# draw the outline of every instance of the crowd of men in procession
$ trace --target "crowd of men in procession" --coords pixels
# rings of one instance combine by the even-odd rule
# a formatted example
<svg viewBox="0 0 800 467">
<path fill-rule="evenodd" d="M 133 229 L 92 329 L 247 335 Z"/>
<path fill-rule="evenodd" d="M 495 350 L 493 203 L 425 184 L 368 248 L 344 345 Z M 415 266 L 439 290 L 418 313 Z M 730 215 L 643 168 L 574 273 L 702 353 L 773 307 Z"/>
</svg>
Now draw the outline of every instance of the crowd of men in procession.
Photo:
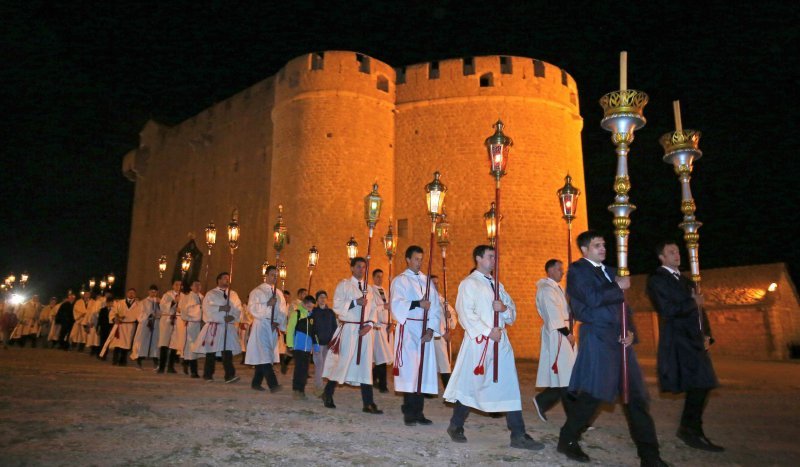
<svg viewBox="0 0 800 467">
<path fill-rule="evenodd" d="M 71 291 L 63 302 L 53 298 L 44 307 L 35 297 L 18 307 L 4 302 L 0 326 L 6 346 L 10 340 L 24 346 L 46 340 L 51 346 L 88 352 L 105 361 L 110 352 L 112 365 L 125 366 L 130 362 L 142 370 L 149 359 L 157 373 L 178 373 L 174 365 L 181 363 L 183 373 L 213 383 L 217 358 L 222 360 L 225 384 L 238 382 L 233 357 L 243 353 L 242 363 L 254 367 L 253 391 L 280 391 L 274 365 L 285 375 L 293 359 L 292 398 L 304 401 L 313 361 L 313 391 L 327 408 L 336 409 L 333 397 L 338 384 L 359 386 L 365 414 L 383 414 L 374 401 L 373 388 L 388 393 L 388 369 L 391 365 L 394 391 L 402 394 L 403 423 L 408 426 L 433 424 L 424 414 L 425 397 L 439 395 L 439 377 L 444 387 L 443 398 L 454 409 L 446 432 L 454 442 L 467 443 L 464 426 L 471 410 L 506 418 L 513 448 L 540 450 L 544 445 L 527 434 L 513 349 L 505 328 L 516 322 L 517 308 L 503 285 L 494 280 L 495 250 L 489 245 L 479 245 L 473 250 L 474 270 L 459 284 L 455 310 L 438 293 L 437 278 L 422 274 L 423 249 L 412 245 L 405 252 L 406 269 L 384 289 L 382 270 L 372 271 L 371 285 L 366 279 L 366 260 L 357 256 L 349 262 L 352 276 L 337 283 L 330 307 L 328 293 L 321 289 L 313 295 L 301 288 L 293 302 L 289 293 L 276 287 L 278 276 L 275 266 L 268 267 L 265 281 L 250 292 L 246 305 L 230 287 L 229 273 L 218 274 L 215 287 L 203 295 L 200 281 L 191 282 L 187 291 L 179 280 L 161 298 L 155 285 L 141 301 L 133 288 L 118 300 L 109 293 L 95 298 L 88 292 L 78 299 Z M 565 292 L 560 285 L 565 272 L 563 262 L 552 258 L 545 265 L 546 276 L 536 284 L 536 307 L 543 321 L 536 386 L 544 389 L 532 399 L 539 419 L 547 421 L 546 413 L 560 401 L 567 415 L 556 448 L 571 460 L 589 462 L 579 443 L 582 433 L 590 429 L 601 403 L 615 403 L 623 393 L 622 352 L 627 352 L 629 400 L 623 407 L 642 465 L 666 465 L 661 458 L 653 420 L 649 413 L 647 390 L 632 345 L 637 341 L 634 325 L 624 337 L 620 334 L 621 310 L 631 278 L 617 276 L 614 269 L 603 264 L 606 255 L 605 240 L 598 232 L 586 231 L 576 238 L 583 257 L 569 266 Z M 710 390 L 718 385 L 708 352 L 713 340 L 703 310 L 703 298 L 678 270 L 681 259 L 677 244 L 666 241 L 655 248 L 661 264 L 648 280 L 648 293 L 659 315 L 658 376 L 662 391 L 687 394 L 677 436 L 692 448 L 718 452 L 724 450 L 705 437 L 701 418 Z M 464 329 L 464 337 L 453 366 L 449 346 L 456 324 Z M 495 360 L 499 381 L 493 383 Z M 205 359 L 201 376 L 197 360 Z M 578 340 L 573 321 L 580 323 Z"/>
</svg>

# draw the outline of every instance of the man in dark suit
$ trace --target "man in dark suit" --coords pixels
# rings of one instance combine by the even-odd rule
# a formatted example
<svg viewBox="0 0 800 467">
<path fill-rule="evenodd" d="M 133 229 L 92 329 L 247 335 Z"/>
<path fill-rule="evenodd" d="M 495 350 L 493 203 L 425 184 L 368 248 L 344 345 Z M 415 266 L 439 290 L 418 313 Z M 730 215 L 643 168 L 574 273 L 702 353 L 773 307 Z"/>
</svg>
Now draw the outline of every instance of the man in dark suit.
<svg viewBox="0 0 800 467">
<path fill-rule="evenodd" d="M 574 317 L 582 323 L 580 329 L 580 345 L 569 386 L 569 392 L 575 398 L 564 425 L 561 429 L 557 450 L 573 460 L 586 463 L 590 459 L 582 450 L 578 443 L 582 431 L 587 428 L 602 402 L 613 403 L 622 392 L 622 351 L 627 351 L 628 365 L 629 402 L 623 406 L 632 438 L 636 445 L 642 466 L 659 466 L 666 465 L 660 457 L 658 442 L 653 421 L 649 413 L 648 395 L 637 359 L 632 347 L 635 337 L 631 309 L 627 307 L 629 329 L 626 336 L 621 336 L 621 317 L 624 300 L 624 291 L 630 287 L 629 276 L 617 277 L 613 269 L 602 264 L 606 256 L 605 240 L 599 233 L 590 230 L 580 234 L 576 240 L 583 257 L 570 266 L 567 277 L 567 291 Z"/>
<path fill-rule="evenodd" d="M 659 316 L 658 374 L 661 390 L 676 393 L 686 392 L 685 404 L 677 436 L 690 447 L 719 453 L 725 449 L 714 444 L 705 436 L 702 426 L 702 415 L 710 390 L 719 385 L 707 350 L 713 342 L 708 322 L 703 311 L 703 296 L 697 293 L 693 283 L 678 272 L 681 260 L 679 248 L 675 242 L 667 241 L 657 245 L 656 252 L 661 265 L 648 279 L 647 292 Z"/>
</svg>

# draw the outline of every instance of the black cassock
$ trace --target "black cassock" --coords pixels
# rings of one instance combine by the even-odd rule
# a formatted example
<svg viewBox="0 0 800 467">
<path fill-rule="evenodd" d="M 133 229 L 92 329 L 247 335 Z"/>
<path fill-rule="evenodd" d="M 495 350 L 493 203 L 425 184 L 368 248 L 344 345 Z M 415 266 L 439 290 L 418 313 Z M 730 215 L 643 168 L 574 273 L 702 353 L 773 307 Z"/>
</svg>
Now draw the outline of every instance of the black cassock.
<svg viewBox="0 0 800 467">
<path fill-rule="evenodd" d="M 684 392 L 688 389 L 710 389 L 719 386 L 708 352 L 704 348 L 705 336 L 711 337 L 711 332 L 705 313 L 701 313 L 692 295 L 694 284 L 687 278 L 682 275 L 677 279 L 665 267 L 660 267 L 648 277 L 647 292 L 659 316 L 658 373 L 661 390 L 676 393 Z"/>
</svg>

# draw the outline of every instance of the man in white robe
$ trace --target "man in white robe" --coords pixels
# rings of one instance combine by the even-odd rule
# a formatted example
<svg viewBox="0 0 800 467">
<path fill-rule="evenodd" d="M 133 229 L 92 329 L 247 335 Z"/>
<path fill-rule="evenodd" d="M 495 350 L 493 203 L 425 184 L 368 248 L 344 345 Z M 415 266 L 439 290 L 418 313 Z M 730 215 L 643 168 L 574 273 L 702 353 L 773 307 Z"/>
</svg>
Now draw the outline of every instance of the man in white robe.
<svg viewBox="0 0 800 467">
<path fill-rule="evenodd" d="M 205 354 L 205 362 L 203 378 L 206 382 L 212 382 L 216 364 L 215 357 L 222 356 L 225 383 L 235 383 L 240 379 L 235 373 L 235 368 L 233 362 L 233 356 L 241 353 L 237 332 L 237 322 L 241 314 L 242 305 L 240 299 L 235 291 L 230 290 L 230 275 L 226 271 L 218 275 L 216 279 L 217 287 L 209 291 L 204 298 L 202 303 L 204 325 L 199 334 L 193 352 Z"/>
<path fill-rule="evenodd" d="M 181 280 L 175 280 L 172 285 L 172 290 L 164 294 L 160 301 L 160 317 L 158 320 L 158 337 L 159 363 L 157 372 L 162 375 L 165 371 L 172 374 L 177 373 L 174 367 L 175 363 L 178 358 L 178 353 L 177 351 L 179 339 L 182 343 L 181 328 L 178 318 L 178 304 L 180 303 L 182 282 Z"/>
<path fill-rule="evenodd" d="M 115 301 L 110 317 L 114 324 L 110 332 L 109 337 L 100 354 L 101 359 L 104 356 L 107 350 L 113 350 L 112 365 L 127 366 L 127 355 L 132 346 L 140 310 L 140 303 L 137 298 L 137 294 L 135 288 L 130 288 L 126 293 L 126 299 Z"/>
<path fill-rule="evenodd" d="M 69 336 L 69 342 L 73 345 L 77 344 L 77 351 L 81 352 L 85 349 L 87 329 L 84 320 L 89 310 L 94 304 L 89 291 L 82 291 L 82 298 L 74 303 L 73 310 L 73 315 L 74 323 Z"/>
<path fill-rule="evenodd" d="M 511 431 L 511 447 L 539 451 L 544 445 L 532 439 L 525 431 L 520 392 L 513 349 L 504 328 L 516 320 L 516 309 L 513 301 L 501 284 L 499 284 L 499 300 L 495 300 L 496 285 L 492 276 L 495 260 L 494 248 L 487 245 L 479 245 L 472 251 L 476 269 L 459 284 L 456 306 L 459 322 L 464 329 L 465 333 L 452 376 L 444 394 L 445 400 L 454 404 L 453 412 L 447 432 L 453 441 L 463 443 L 467 441 L 464 432 L 464 424 L 471 408 L 486 412 L 506 412 L 507 428 Z M 498 363 L 498 380 L 494 382 L 493 365 L 496 359 Z M 494 313 L 499 313 L 498 326 L 494 326 Z M 499 343 L 497 356 L 494 349 L 494 342 Z"/>
<path fill-rule="evenodd" d="M 35 340 L 41 338 L 45 338 L 45 347 L 52 327 L 52 324 L 58 305 L 56 297 L 51 297 L 49 303 L 42 308 L 38 318 L 39 326 L 37 335 Z"/>
<path fill-rule="evenodd" d="M 377 321 L 373 327 L 373 334 L 374 362 L 375 366 L 373 370 L 373 386 L 383 393 L 388 393 L 387 378 L 387 366 L 393 364 L 393 354 L 391 342 L 388 336 L 388 332 L 390 324 L 390 309 L 389 299 L 383 286 L 383 278 L 384 272 L 380 269 L 375 269 L 372 274 L 373 284 L 371 287 L 377 310 Z"/>
<path fill-rule="evenodd" d="M 366 282 L 365 272 L 366 268 L 366 259 L 357 256 L 350 261 L 352 276 L 348 279 L 343 279 L 337 286 L 334 293 L 334 309 L 340 324 L 331 341 L 323 372 L 323 378 L 329 379 L 322 396 L 325 408 L 334 408 L 333 395 L 337 384 L 346 384 L 354 386 L 360 386 L 363 405 L 362 411 L 371 414 L 382 414 L 374 402 L 372 382 L 373 339 L 370 333 L 377 318 L 377 306 L 373 295 Z M 360 343 L 360 355 L 358 352 Z"/>
<path fill-rule="evenodd" d="M 402 408 L 405 426 L 430 425 L 432 421 L 424 417 L 424 394 L 438 394 L 437 366 L 433 338 L 439 334 L 441 315 L 441 304 L 435 287 L 429 286 L 429 296 L 425 295 L 428 288 L 428 277 L 420 271 L 423 259 L 423 249 L 413 244 L 406 249 L 405 258 L 408 268 L 392 280 L 391 288 L 391 313 L 397 324 L 395 331 L 394 385 L 395 391 L 404 393 L 404 402 Z M 427 310 L 427 323 L 423 322 L 425 318 L 425 310 Z M 420 367 L 422 371 L 422 380 L 419 379 Z M 425 349 L 423 357 L 422 350 L 423 344 Z"/>
<path fill-rule="evenodd" d="M 278 382 L 272 364 L 279 362 L 278 351 L 279 330 L 286 331 L 287 307 L 282 291 L 276 287 L 278 272 L 275 266 L 271 265 L 267 267 L 266 281 L 251 291 L 248 300 L 250 314 L 253 318 L 246 347 L 245 364 L 255 366 L 254 376 L 251 384 L 251 388 L 258 391 L 266 391 L 261 382 L 266 378 L 267 384 L 271 393 L 279 390 Z"/>
<path fill-rule="evenodd" d="M 50 312 L 50 321 L 49 330 L 47 334 L 47 340 L 50 344 L 50 348 L 54 348 L 59 344 L 58 340 L 61 328 L 61 325 L 56 321 L 56 317 L 58 313 L 59 309 L 61 305 L 67 299 L 56 303 L 53 307 Z M 54 296 L 51 300 L 51 305 L 53 302 L 53 300 L 57 300 Z"/>
<path fill-rule="evenodd" d="M 440 376 L 443 388 L 446 388 L 450 378 L 452 370 L 452 364 L 451 360 L 452 356 L 450 341 L 452 337 L 452 330 L 457 326 L 456 312 L 449 302 L 445 305 L 445 298 L 441 293 L 438 276 L 431 274 L 431 281 L 439 293 L 440 306 L 443 314 L 438 331 L 441 337 L 434 338 L 434 348 L 436 352 L 437 369 Z"/>
<path fill-rule="evenodd" d="M 42 306 L 37 295 L 35 295 L 29 300 L 20 306 L 17 311 L 18 323 L 11 335 L 12 340 L 16 339 L 20 346 L 24 347 L 27 340 L 32 340 L 32 347 L 36 347 L 36 338 L 39 328 L 39 315 L 42 309 Z"/>
<path fill-rule="evenodd" d="M 159 357 L 158 346 L 160 329 L 158 323 L 162 313 L 159 302 L 158 293 L 158 287 L 152 284 L 149 288 L 147 297 L 139 303 L 139 312 L 137 317 L 138 325 L 135 334 L 130 358 L 136 362 L 138 369 L 142 369 L 142 363 L 145 358 L 152 358 L 154 370 L 158 368 L 159 362 Z"/>
<path fill-rule="evenodd" d="M 89 355 L 94 356 L 99 354 L 101 343 L 100 336 L 98 332 L 98 317 L 100 309 L 104 306 L 105 299 L 102 295 L 91 300 L 92 304 L 89 308 L 84 318 L 84 326 L 86 333 L 86 345 L 90 350 Z"/>
<path fill-rule="evenodd" d="M 565 410 L 568 410 L 570 401 L 567 396 L 568 388 L 577 351 L 575 338 L 570 328 L 569 306 L 563 290 L 559 284 L 564 275 L 563 263 L 556 259 L 546 261 L 545 268 L 547 277 L 537 281 L 536 304 L 539 315 L 542 319 L 540 356 L 538 366 L 536 387 L 547 388 L 534 396 L 533 400 L 537 414 L 542 421 L 547 421 L 546 412 L 561 400 Z"/>
<path fill-rule="evenodd" d="M 202 328 L 202 306 L 203 296 L 200 292 L 202 286 L 200 281 L 195 281 L 191 284 L 190 293 L 182 295 L 179 305 L 179 310 L 180 316 L 185 328 L 184 339 L 182 346 L 182 353 L 184 361 L 188 363 L 191 378 L 199 378 L 197 361 L 198 355 L 191 350 L 195 343 Z"/>
</svg>

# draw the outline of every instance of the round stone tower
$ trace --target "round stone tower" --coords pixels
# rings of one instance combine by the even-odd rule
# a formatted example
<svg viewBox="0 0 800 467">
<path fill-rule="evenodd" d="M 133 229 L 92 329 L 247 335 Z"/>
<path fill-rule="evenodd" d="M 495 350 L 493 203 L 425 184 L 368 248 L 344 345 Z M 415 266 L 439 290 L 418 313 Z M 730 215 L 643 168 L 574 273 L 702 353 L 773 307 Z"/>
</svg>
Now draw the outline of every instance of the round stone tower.
<svg viewBox="0 0 800 467">
<path fill-rule="evenodd" d="M 358 240 L 360 256 L 366 256 L 367 236 L 363 200 L 377 180 L 383 201 L 383 210 L 373 241 L 371 269 L 388 266 L 379 238 L 386 230 L 394 206 L 395 72 L 389 65 L 362 54 L 341 51 L 306 54 L 289 62 L 278 74 L 275 81 L 275 101 L 272 113 L 273 130 L 272 167 L 269 218 L 264 220 L 271 227 L 275 223 L 279 205 L 283 205 L 283 214 L 289 233 L 289 241 L 281 255 L 288 267 L 287 287 L 293 292 L 308 284 L 307 251 L 314 244 L 319 251 L 319 264 L 314 272 L 312 290 L 326 289 L 331 297 L 337 281 L 350 275 L 345 246 L 351 234 Z M 265 253 L 272 265 L 276 261 L 271 239 L 265 239 Z"/>
<path fill-rule="evenodd" d="M 400 251 L 413 242 L 428 250 L 430 221 L 426 214 L 424 187 L 438 170 L 448 190 L 445 203 L 447 218 L 451 225 L 451 244 L 448 250 L 449 301 L 455 305 L 458 284 L 473 267 L 471 252 L 476 245 L 488 243 L 483 216 L 494 199 L 494 182 L 490 174 L 484 140 L 494 132 L 493 125 L 499 118 L 504 122 L 506 134 L 514 139 L 508 164 L 508 173 L 502 180 L 501 215 L 501 280 L 517 304 L 517 321 L 510 331 L 518 357 L 538 357 L 540 320 L 535 307 L 535 284 L 544 274 L 544 263 L 552 257 L 567 262 L 567 226 L 561 217 L 556 190 L 563 185 L 566 173 L 572 174 L 574 186 L 585 187 L 580 134 L 583 122 L 579 113 L 576 83 L 564 70 L 541 61 L 523 57 L 487 56 L 417 64 L 398 70 L 396 131 L 395 214 L 400 226 Z M 586 199 L 582 196 L 573 229 L 575 235 L 587 228 Z M 435 247 L 434 273 L 441 275 L 441 253 Z M 580 258 L 578 250 L 573 247 L 573 260 Z"/>
</svg>

